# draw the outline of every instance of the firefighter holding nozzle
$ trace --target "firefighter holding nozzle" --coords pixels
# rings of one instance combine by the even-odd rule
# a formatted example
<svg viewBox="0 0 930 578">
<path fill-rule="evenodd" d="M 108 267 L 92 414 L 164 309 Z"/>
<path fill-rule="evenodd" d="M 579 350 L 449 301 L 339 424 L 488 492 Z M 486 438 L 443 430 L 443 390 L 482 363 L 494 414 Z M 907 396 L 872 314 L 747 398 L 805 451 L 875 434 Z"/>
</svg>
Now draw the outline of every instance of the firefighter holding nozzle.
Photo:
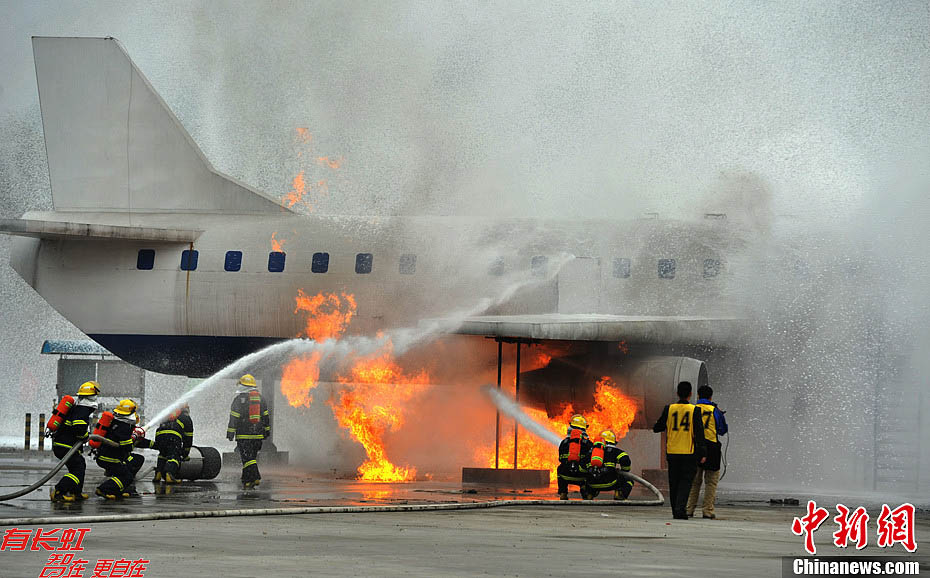
<svg viewBox="0 0 930 578">
<path fill-rule="evenodd" d="M 566 438 L 563 439 L 559 446 L 559 464 L 557 471 L 558 492 L 560 500 L 568 500 L 568 485 L 577 485 L 582 493 L 582 497 L 587 499 L 587 469 L 590 462 L 593 445 L 586 432 L 588 425 L 586 419 L 581 415 L 576 415 L 571 418 Z"/>
</svg>

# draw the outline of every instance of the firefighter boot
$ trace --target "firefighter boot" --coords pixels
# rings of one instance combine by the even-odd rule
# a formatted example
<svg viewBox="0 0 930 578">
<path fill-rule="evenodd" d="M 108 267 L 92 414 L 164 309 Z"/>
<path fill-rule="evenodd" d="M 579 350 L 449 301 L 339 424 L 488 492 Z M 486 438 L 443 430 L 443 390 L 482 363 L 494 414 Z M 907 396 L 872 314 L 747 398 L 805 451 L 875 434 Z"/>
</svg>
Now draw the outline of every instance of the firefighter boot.
<svg viewBox="0 0 930 578">
<path fill-rule="evenodd" d="M 157 484 L 161 482 L 162 480 L 162 473 L 157 471 L 156 470 L 153 480 L 153 484 Z"/>
<path fill-rule="evenodd" d="M 614 490 L 613 497 L 614 500 L 624 500 L 627 499 L 623 497 L 620 491 L 621 490 Z"/>
<path fill-rule="evenodd" d="M 257 487 L 259 486 L 261 482 L 261 478 L 259 478 L 253 481 L 253 487 Z"/>
<path fill-rule="evenodd" d="M 568 494 L 566 493 L 559 493 L 559 500 L 568 500 Z"/>
<path fill-rule="evenodd" d="M 62 501 L 64 495 L 54 487 L 50 488 L 49 496 L 51 501 L 54 502 Z"/>
<path fill-rule="evenodd" d="M 165 472 L 165 483 L 170 484 L 175 484 L 180 483 L 180 479 L 176 478 L 170 473 Z"/>
<path fill-rule="evenodd" d="M 121 496 L 114 494 L 110 494 L 104 493 L 101 489 L 97 488 L 95 491 L 95 494 L 108 500 L 117 500 L 121 498 Z"/>
</svg>

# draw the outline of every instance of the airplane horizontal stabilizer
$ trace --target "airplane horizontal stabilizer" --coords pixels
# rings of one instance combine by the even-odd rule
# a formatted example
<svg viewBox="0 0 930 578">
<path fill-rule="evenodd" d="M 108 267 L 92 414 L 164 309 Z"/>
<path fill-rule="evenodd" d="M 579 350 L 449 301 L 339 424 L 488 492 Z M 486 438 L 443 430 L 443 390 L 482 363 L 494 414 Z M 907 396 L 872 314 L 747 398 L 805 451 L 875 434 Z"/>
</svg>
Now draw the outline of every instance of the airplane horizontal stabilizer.
<svg viewBox="0 0 930 578">
<path fill-rule="evenodd" d="M 159 243 L 191 243 L 199 237 L 202 231 L 190 230 L 108 225 L 69 222 L 47 221 L 20 219 L 0 219 L 0 233 L 12 235 L 45 239 L 102 240 L 124 240 L 145 241 Z"/>
</svg>

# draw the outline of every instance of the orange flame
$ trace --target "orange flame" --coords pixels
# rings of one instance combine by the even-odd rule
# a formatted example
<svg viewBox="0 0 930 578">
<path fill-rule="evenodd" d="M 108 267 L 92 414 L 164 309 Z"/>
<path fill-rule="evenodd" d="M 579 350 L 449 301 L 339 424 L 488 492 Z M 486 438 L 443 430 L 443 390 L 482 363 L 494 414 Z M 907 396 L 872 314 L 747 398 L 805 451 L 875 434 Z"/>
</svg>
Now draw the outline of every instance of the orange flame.
<svg viewBox="0 0 930 578">
<path fill-rule="evenodd" d="M 309 392 L 318 385 L 319 375 L 319 363 L 321 356 L 321 352 L 314 352 L 310 354 L 294 358 L 284 366 L 281 382 L 281 391 L 292 407 L 310 407 L 313 398 Z"/>
<path fill-rule="evenodd" d="M 582 413 L 588 421 L 588 434 L 593 439 L 599 438 L 602 431 L 609 429 L 614 432 L 618 440 L 622 439 L 626 434 L 635 417 L 636 409 L 636 402 L 622 393 L 609 376 L 603 376 L 596 384 L 594 410 Z M 550 481 L 555 482 L 558 459 L 556 448 L 521 429 L 518 444 L 517 466 L 521 469 L 548 469 L 550 473 Z M 544 411 L 524 407 L 525 412 L 536 421 L 544 425 L 560 436 L 564 436 L 569 421 L 576 412 L 569 403 L 558 417 L 549 418 Z M 499 460 L 499 468 L 512 468 L 514 450 L 513 427 L 502 427 Z M 477 449 L 477 459 L 490 467 L 494 466 L 494 444 Z"/>
<path fill-rule="evenodd" d="M 283 246 L 285 242 L 283 239 L 280 240 L 276 238 L 276 232 L 273 232 L 271 239 L 272 252 L 283 252 Z"/>
<path fill-rule="evenodd" d="M 308 144 L 312 141 L 312 135 L 307 128 L 301 127 L 297 127 L 296 130 L 298 137 L 303 143 Z"/>
<path fill-rule="evenodd" d="M 336 158 L 331 158 L 327 156 L 323 156 L 316 158 L 319 164 L 328 166 L 329 168 L 334 170 L 339 169 L 341 165 L 344 160 L 342 157 Z"/>
<path fill-rule="evenodd" d="M 405 410 L 412 399 L 427 389 L 429 385 L 429 376 L 425 371 L 415 375 L 407 375 L 393 359 L 389 345 L 380 355 L 359 360 L 351 369 L 350 375 L 337 378 L 344 386 L 329 403 L 339 424 L 348 430 L 351 436 L 363 445 L 368 458 L 358 469 L 359 479 L 371 481 L 408 481 L 416 478 L 416 469 L 412 467 L 397 467 L 388 459 L 385 449 L 385 434 L 396 431 L 405 423 Z"/>
<path fill-rule="evenodd" d="M 306 191 L 306 186 L 304 180 L 304 172 L 302 169 L 294 178 L 292 184 L 292 190 L 285 195 L 284 200 L 289 208 L 302 201 Z"/>
<path fill-rule="evenodd" d="M 623 340 L 618 343 L 618 351 L 619 349 L 622 354 L 628 354 L 629 352 L 629 347 L 625 340 Z"/>
<path fill-rule="evenodd" d="M 301 290 L 297 290 L 295 314 L 302 314 L 306 316 L 303 330 L 299 331 L 299 336 L 306 337 L 319 342 L 338 337 L 345 331 L 356 311 L 356 303 L 353 295 L 344 293 L 340 296 L 332 293 L 322 293 L 312 296 L 306 294 Z M 313 352 L 307 355 L 295 357 L 284 365 L 281 382 L 281 391 L 292 407 L 308 407 L 313 400 L 309 392 L 318 385 L 321 352 Z"/>
</svg>

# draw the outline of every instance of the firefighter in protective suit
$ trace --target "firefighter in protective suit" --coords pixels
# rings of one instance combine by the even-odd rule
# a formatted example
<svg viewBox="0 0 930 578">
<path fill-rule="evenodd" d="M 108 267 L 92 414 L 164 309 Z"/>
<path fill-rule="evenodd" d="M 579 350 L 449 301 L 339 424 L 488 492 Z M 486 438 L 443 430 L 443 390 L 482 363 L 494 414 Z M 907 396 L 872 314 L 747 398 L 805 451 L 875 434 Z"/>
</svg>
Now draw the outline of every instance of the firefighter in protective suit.
<svg viewBox="0 0 930 578">
<path fill-rule="evenodd" d="M 227 430 L 227 439 L 231 441 L 235 438 L 242 463 L 242 475 L 241 479 L 244 490 L 259 486 L 261 479 L 257 458 L 263 440 L 271 436 L 270 415 L 265 402 L 257 389 L 255 378 L 250 374 L 244 374 L 239 381 L 239 388 L 230 408 L 230 415 Z"/>
<path fill-rule="evenodd" d="M 190 410 L 189 406 L 186 402 L 180 409 L 180 413 L 178 417 L 178 421 L 182 429 L 183 439 L 181 457 L 181 461 L 188 461 L 194 435 L 194 428 L 192 420 L 190 416 Z"/>
<path fill-rule="evenodd" d="M 99 383 L 89 380 L 80 386 L 77 393 L 77 400 L 71 402 L 68 395 L 58 404 L 60 409 L 63 405 L 67 412 L 57 418 L 59 423 L 52 432 L 51 420 L 46 435 L 52 438 L 54 455 L 60 460 L 76 443 L 83 443 L 89 436 L 88 430 L 92 417 L 98 406 L 97 397 L 100 391 Z M 70 502 L 80 499 L 86 500 L 89 496 L 83 492 L 86 465 L 82 452 L 78 451 L 65 463 L 68 471 L 50 491 L 50 500 Z M 53 413 L 60 413 L 57 408 Z"/>
<path fill-rule="evenodd" d="M 560 500 L 568 500 L 568 485 L 577 485 L 585 498 L 587 497 L 586 485 L 587 481 L 587 466 L 590 462 L 593 445 L 586 433 L 587 425 L 586 419 L 580 415 L 576 415 L 571 418 L 567 436 L 562 441 L 559 446 L 559 464 L 557 471 L 558 492 Z"/>
<path fill-rule="evenodd" d="M 109 500 L 116 500 L 133 495 L 135 491 L 134 484 L 135 476 L 144 463 L 144 456 L 132 452 L 136 438 L 141 438 L 140 431 L 136 432 L 136 403 L 129 399 L 120 400 L 113 412 L 113 418 L 102 437 L 113 443 L 102 443 L 97 451 L 96 464 L 104 469 L 105 480 L 96 488 L 96 494 Z"/>
<path fill-rule="evenodd" d="M 592 499 L 597 496 L 600 492 L 613 490 L 613 500 L 625 500 L 629 495 L 633 487 L 633 481 L 619 477 L 618 471 L 630 472 L 631 468 L 631 461 L 629 455 L 616 445 L 616 436 L 611 430 L 601 432 L 601 439 L 594 442 L 590 464 L 588 468 L 587 489 L 588 496 Z"/>
<path fill-rule="evenodd" d="M 135 441 L 136 447 L 140 447 L 157 450 L 158 454 L 153 482 L 153 484 L 165 483 L 174 484 L 179 482 L 178 473 L 183 453 L 184 435 L 184 428 L 179 420 L 180 409 L 171 413 L 157 428 L 154 440 L 142 438 Z"/>
</svg>

